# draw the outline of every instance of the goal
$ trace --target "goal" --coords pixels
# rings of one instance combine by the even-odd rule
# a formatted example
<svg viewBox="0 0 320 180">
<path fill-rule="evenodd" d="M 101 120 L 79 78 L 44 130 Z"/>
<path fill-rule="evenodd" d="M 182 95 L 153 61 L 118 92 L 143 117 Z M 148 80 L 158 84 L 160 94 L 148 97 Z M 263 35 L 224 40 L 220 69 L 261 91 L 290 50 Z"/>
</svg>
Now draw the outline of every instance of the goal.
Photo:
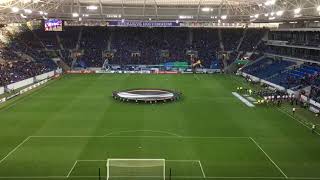
<svg viewBox="0 0 320 180">
<path fill-rule="evenodd" d="M 108 159 L 107 162 L 106 166 L 107 170 L 107 180 L 134 180 L 139 179 L 139 180 L 143 179 L 160 180 L 165 180 L 165 159 Z"/>
</svg>

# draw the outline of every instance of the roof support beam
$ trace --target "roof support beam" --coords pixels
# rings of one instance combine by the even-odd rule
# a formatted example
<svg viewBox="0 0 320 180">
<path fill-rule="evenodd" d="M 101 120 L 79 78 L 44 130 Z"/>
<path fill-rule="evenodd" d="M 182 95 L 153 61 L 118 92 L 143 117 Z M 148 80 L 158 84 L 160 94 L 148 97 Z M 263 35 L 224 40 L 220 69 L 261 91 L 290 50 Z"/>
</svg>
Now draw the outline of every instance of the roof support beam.
<svg viewBox="0 0 320 180">
<path fill-rule="evenodd" d="M 124 0 L 121 0 L 122 12 L 121 18 L 122 17 L 126 16 L 125 15 L 124 6 Z"/>
<path fill-rule="evenodd" d="M 200 12 L 201 4 L 202 0 L 199 0 L 198 4 L 197 13 L 197 22 L 199 20 Z"/>
<path fill-rule="evenodd" d="M 158 19 L 158 5 L 156 1 L 157 0 L 154 0 L 155 5 L 156 19 Z"/>
<path fill-rule="evenodd" d="M 103 20 L 105 20 L 105 18 L 103 14 L 103 8 L 101 0 L 99 0 L 100 11 L 100 15 Z"/>
<path fill-rule="evenodd" d="M 143 7 L 143 17 L 145 17 L 145 10 L 146 4 L 146 0 L 144 0 Z"/>
</svg>

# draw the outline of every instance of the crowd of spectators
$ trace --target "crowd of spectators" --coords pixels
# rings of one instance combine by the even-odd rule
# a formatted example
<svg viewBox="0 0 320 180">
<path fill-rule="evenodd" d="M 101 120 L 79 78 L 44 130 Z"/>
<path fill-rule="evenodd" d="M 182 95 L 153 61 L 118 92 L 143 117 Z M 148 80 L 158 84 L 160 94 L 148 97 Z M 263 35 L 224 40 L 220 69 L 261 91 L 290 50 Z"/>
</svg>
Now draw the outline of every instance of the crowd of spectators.
<svg viewBox="0 0 320 180">
<path fill-rule="evenodd" d="M 32 32 L 24 29 L 23 33 L 11 33 L 5 29 L 7 27 L 2 27 L 0 30 L 3 38 L 0 42 L 0 87 L 19 81 L 45 73 L 53 70 L 57 68 L 56 64 L 52 60 L 48 58 L 45 52 L 41 46 L 40 47 L 41 42 L 35 38 Z M 6 42 L 2 41 L 6 39 Z"/>
<path fill-rule="evenodd" d="M 63 32 L 42 32 L 38 30 L 33 32 L 36 37 L 49 49 L 61 49 L 62 57 L 71 67 L 73 59 L 70 55 L 73 50 L 84 50 L 82 57 L 77 57 L 75 65 L 81 67 L 101 67 L 105 59 L 102 52 L 108 51 L 113 53 L 113 59 L 108 61 L 111 64 L 124 65 L 143 64 L 152 65 L 176 61 L 184 61 L 191 63 L 190 53 L 196 56 L 202 61 L 202 66 L 209 67 L 213 64 L 217 64 L 218 57 L 217 53 L 222 50 L 220 44 L 224 45 L 224 51 L 234 55 L 233 57 L 235 60 L 237 54 L 236 50 L 244 33 L 245 29 L 221 29 L 221 38 L 219 38 L 218 29 L 200 28 L 195 29 L 185 28 L 167 28 L 109 27 L 66 27 Z M 246 35 L 240 49 L 242 51 L 253 51 L 266 30 L 260 29 L 247 29 Z M 57 39 L 59 39 L 63 48 L 59 47 Z M 53 38 L 55 40 L 49 41 Z"/>
<path fill-rule="evenodd" d="M 57 67 L 56 66 L 52 60 L 48 59 L 43 59 L 45 60 L 35 61 L 27 61 L 23 60 L 17 61 L 7 61 L 0 63 L 0 87 L 3 86 L 16 82 L 48 72 L 53 70 Z"/>
<path fill-rule="evenodd" d="M 191 64 L 194 57 L 201 60 L 203 67 L 217 68 L 222 64 L 217 55 L 221 50 L 220 45 L 224 44 L 224 50 L 232 54 L 236 57 L 236 49 L 244 33 L 245 29 L 221 29 L 221 38 L 219 38 L 218 29 L 211 29 L 201 28 L 197 29 L 183 28 L 135 28 L 115 27 L 111 28 L 101 27 L 65 27 L 64 32 L 46 32 L 41 29 L 30 30 L 26 27 L 21 27 L 19 33 L 9 35 L 10 43 L 0 43 L 0 60 L 1 64 L 0 81 L 1 86 L 51 70 L 55 65 L 45 63 L 50 52 L 59 56 L 71 67 L 73 65 L 84 68 L 89 67 L 102 67 L 105 60 L 104 52 L 112 52 L 112 58 L 108 60 L 110 64 L 124 65 L 137 64 L 148 64 L 153 65 L 162 64 L 168 62 L 187 62 Z M 253 35 L 245 37 L 244 42 L 240 47 L 242 51 L 252 51 L 262 35 L 261 30 L 252 30 L 246 32 Z M 73 51 L 79 51 L 83 53 L 74 60 Z"/>
</svg>

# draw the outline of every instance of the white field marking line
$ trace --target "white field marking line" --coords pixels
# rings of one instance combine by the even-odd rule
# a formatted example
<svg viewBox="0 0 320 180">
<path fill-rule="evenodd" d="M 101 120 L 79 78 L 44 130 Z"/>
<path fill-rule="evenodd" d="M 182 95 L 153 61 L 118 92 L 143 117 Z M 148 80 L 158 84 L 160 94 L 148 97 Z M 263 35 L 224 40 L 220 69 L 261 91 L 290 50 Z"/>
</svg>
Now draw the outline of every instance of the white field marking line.
<svg viewBox="0 0 320 180">
<path fill-rule="evenodd" d="M 248 139 L 251 137 L 214 137 L 196 136 L 181 136 L 177 137 L 171 136 L 28 136 L 27 138 L 18 145 L 12 150 L 4 157 L 0 160 L 0 164 L 13 153 L 21 146 L 30 139 L 33 138 L 138 138 L 136 137 L 145 138 L 170 138 L 175 139 L 173 138 L 191 139 Z"/>
<path fill-rule="evenodd" d="M 261 150 L 270 161 L 280 172 L 287 180 L 288 178 L 288 177 L 283 171 L 272 159 L 262 148 L 251 136 L 250 138 L 255 145 Z"/>
<path fill-rule="evenodd" d="M 69 171 L 66 177 L 68 178 L 71 174 L 73 170 L 78 162 L 77 160 L 76 160 L 72 167 Z"/>
<path fill-rule="evenodd" d="M 173 162 L 199 162 L 199 160 L 166 160 L 164 161 Z"/>
<path fill-rule="evenodd" d="M 187 159 L 172 159 L 166 160 L 165 158 L 165 161 L 172 162 L 199 162 L 199 160 Z M 98 160 L 92 159 L 79 159 L 76 161 L 81 162 L 81 161 L 94 162 L 106 162 L 109 160 L 96 159 Z M 112 157 L 112 160 L 164 160 L 162 159 L 128 159 L 130 158 L 124 159 L 113 159 Z"/>
<path fill-rule="evenodd" d="M 282 179 L 301 180 L 320 180 L 320 177 L 287 177 L 289 178 L 281 177 L 249 177 L 235 177 L 237 176 L 231 177 L 233 176 L 229 177 L 220 176 L 222 177 L 216 176 L 217 177 L 211 176 L 207 176 L 206 179 Z M 63 179 L 68 178 L 65 176 L 0 176 L 0 179 Z M 187 178 L 191 179 L 203 179 L 203 176 L 171 176 L 174 178 L 178 178 L 187 179 Z M 70 176 L 70 177 L 74 179 L 77 178 L 98 178 L 99 176 Z M 99 177 L 108 177 L 106 176 L 101 176 Z"/>
<path fill-rule="evenodd" d="M 71 136 L 73 135 L 69 136 L 67 136 L 61 135 L 63 136 L 57 135 L 51 135 L 53 136 L 49 135 L 42 135 L 44 136 L 40 135 L 41 136 L 35 135 L 37 136 L 30 136 L 28 137 L 35 138 L 104 138 L 104 136 Z"/>
<path fill-rule="evenodd" d="M 58 179 L 62 178 L 60 179 L 64 179 L 67 177 L 65 176 L 6 176 L 8 177 L 4 176 L 2 177 L 0 177 L 0 179 Z"/>
<path fill-rule="evenodd" d="M 82 162 L 106 162 L 109 160 L 89 160 L 83 159 L 81 160 L 77 160 L 75 161 Z M 164 161 L 173 162 L 199 162 L 199 160 L 166 160 Z M 147 160 L 156 160 L 154 159 L 144 159 Z M 144 160 L 142 159 L 137 159 L 140 160 Z M 131 160 L 133 159 L 129 159 L 127 160 Z M 163 159 L 158 159 L 161 160 Z"/>
<path fill-rule="evenodd" d="M 241 136 L 234 136 L 236 137 L 230 136 L 220 136 L 222 137 L 216 136 L 177 136 L 179 137 L 173 136 L 28 136 L 31 138 L 163 138 L 180 139 L 178 138 L 187 139 L 248 139 L 251 137 Z"/>
<path fill-rule="evenodd" d="M 13 149 L 4 157 L 0 160 L 0 164 L 7 158 L 12 154 L 21 146 L 30 139 L 30 136 L 25 139 Z"/>
<path fill-rule="evenodd" d="M 222 177 L 216 176 L 207 176 L 206 179 L 281 179 L 300 180 L 320 180 L 320 177 L 287 177 L 289 178 L 281 177 L 262 177 L 256 176 L 258 177 L 249 177 L 251 176 L 245 177 L 246 176 L 241 177 L 231 176 L 232 177 L 220 176 Z M 64 176 L 2 176 L 0 179 L 65 179 L 68 177 Z M 201 176 L 171 176 L 171 177 L 175 178 L 188 179 L 203 179 L 203 177 Z M 75 179 L 78 178 L 98 178 L 99 176 L 70 176 L 69 178 Z M 151 177 L 161 177 L 159 176 L 141 176 L 146 178 Z M 104 178 L 108 176 L 100 176 Z M 132 176 L 127 176 L 130 177 L 134 177 Z M 170 177 L 169 176 L 165 176 L 168 177 Z M 125 176 L 120 176 L 123 177 Z"/>
<path fill-rule="evenodd" d="M 249 107 L 255 107 L 255 105 L 254 105 L 246 99 L 242 97 L 242 96 L 235 92 L 232 92 L 232 94 L 245 104 Z"/>
<path fill-rule="evenodd" d="M 75 161 L 82 162 L 107 162 L 107 160 L 77 160 Z"/>
<path fill-rule="evenodd" d="M 307 126 L 306 124 L 299 120 L 295 117 L 290 114 L 286 111 L 280 108 L 277 108 L 279 111 L 288 116 L 294 120 L 298 122 L 305 127 L 310 130 L 311 130 L 311 127 Z M 320 133 L 316 131 L 314 132 L 319 135 L 320 135 Z"/>
<path fill-rule="evenodd" d="M 200 160 L 198 161 L 202 174 L 204 179 L 206 179 L 206 176 L 204 172 L 203 167 Z"/>
<path fill-rule="evenodd" d="M 166 134 L 174 136 L 180 137 L 182 136 L 174 133 L 173 133 L 165 131 L 151 130 L 128 130 L 124 131 L 121 131 L 111 132 L 103 136 L 109 136 L 113 134 L 122 133 L 138 132 L 144 132 L 159 133 Z"/>
<path fill-rule="evenodd" d="M 206 179 L 288 179 L 284 177 L 231 177 L 233 176 L 229 177 L 222 177 L 216 176 L 218 177 L 206 177 Z"/>
</svg>

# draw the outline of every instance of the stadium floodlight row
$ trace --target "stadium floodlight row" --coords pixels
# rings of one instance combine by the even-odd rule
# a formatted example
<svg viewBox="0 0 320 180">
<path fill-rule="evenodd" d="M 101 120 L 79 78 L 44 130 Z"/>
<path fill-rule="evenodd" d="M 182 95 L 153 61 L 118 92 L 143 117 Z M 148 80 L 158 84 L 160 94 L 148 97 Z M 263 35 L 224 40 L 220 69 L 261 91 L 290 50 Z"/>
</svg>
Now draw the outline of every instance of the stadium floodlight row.
<svg viewBox="0 0 320 180">
<path fill-rule="evenodd" d="M 136 20 L 144 20 L 148 21 L 153 20 L 171 20 L 194 21 L 216 21 L 220 20 L 228 22 L 248 22 L 252 21 L 259 22 L 266 22 L 303 19 L 311 18 L 313 19 L 319 17 L 319 4 L 312 1 L 306 1 L 302 3 L 294 0 L 251 0 L 247 1 L 243 0 L 208 0 L 204 1 L 194 0 L 182 0 L 177 1 L 161 0 L 147 1 L 143 0 L 131 1 L 124 1 L 118 0 L 114 1 L 100 0 L 93 1 L 81 0 L 77 2 L 66 0 L 30 1 L 5 0 L 7 1 L 0 1 L 0 7 L 1 19 L 3 23 L 14 22 L 22 22 L 26 20 L 38 19 L 57 18 L 73 21 L 99 21 L 127 19 Z"/>
</svg>

